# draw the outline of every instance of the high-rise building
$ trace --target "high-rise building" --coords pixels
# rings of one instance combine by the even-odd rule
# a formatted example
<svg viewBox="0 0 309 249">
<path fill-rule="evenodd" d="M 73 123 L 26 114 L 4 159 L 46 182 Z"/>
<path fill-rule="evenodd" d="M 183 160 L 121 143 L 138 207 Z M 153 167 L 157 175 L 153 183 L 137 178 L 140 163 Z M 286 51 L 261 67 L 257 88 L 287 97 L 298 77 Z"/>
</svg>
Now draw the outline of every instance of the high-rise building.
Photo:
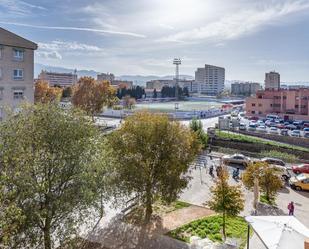
<svg viewBox="0 0 309 249">
<path fill-rule="evenodd" d="M 204 68 L 198 68 L 195 73 L 195 82 L 198 84 L 199 88 L 199 92 L 203 94 L 213 95 L 217 95 L 221 93 L 224 89 L 225 77 L 225 70 L 224 68 L 206 64 Z"/>
<path fill-rule="evenodd" d="M 270 72 L 265 74 L 265 89 L 272 89 L 276 90 L 280 89 L 280 74 L 274 71 L 272 71 Z"/>
<path fill-rule="evenodd" d="M 243 82 L 235 82 L 231 84 L 231 94 L 237 96 L 249 96 L 256 93 L 259 89 L 260 91 L 260 85 L 259 83 Z"/>
<path fill-rule="evenodd" d="M 62 73 L 50 72 L 42 70 L 38 77 L 41 80 L 48 82 L 50 86 L 56 86 L 67 87 L 71 86 L 76 83 L 77 83 L 77 76 L 76 72 L 72 73 Z"/>
<path fill-rule="evenodd" d="M 23 38 L 13 33 L 2 28 L 0 28 L 0 120 L 5 116 L 4 108 L 7 107 L 17 110 L 22 101 L 34 102 L 34 83 L 33 79 L 34 71 L 34 52 L 37 48 L 37 44 Z"/>
<path fill-rule="evenodd" d="M 102 73 L 97 75 L 97 80 L 100 81 L 109 81 L 111 84 L 115 79 L 115 78 L 114 74 L 110 73 Z"/>
</svg>

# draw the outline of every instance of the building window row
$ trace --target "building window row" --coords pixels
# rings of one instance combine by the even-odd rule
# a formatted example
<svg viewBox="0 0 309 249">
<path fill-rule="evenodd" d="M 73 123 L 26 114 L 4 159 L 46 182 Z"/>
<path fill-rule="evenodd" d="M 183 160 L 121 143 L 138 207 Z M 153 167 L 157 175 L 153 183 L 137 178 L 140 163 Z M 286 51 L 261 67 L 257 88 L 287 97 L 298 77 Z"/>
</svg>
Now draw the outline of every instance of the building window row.
<svg viewBox="0 0 309 249">
<path fill-rule="evenodd" d="M 22 69 L 14 69 L 13 72 L 13 79 L 16 80 L 23 80 L 24 78 L 24 70 Z M 4 69 L 0 68 L 0 81 L 3 77 L 3 70 Z"/>
<path fill-rule="evenodd" d="M 24 89 L 20 89 L 12 88 L 13 92 L 13 99 L 17 99 L 16 100 L 20 99 L 24 99 Z M 2 100 L 4 96 L 4 88 L 2 87 L 0 87 L 0 100 Z"/>
<path fill-rule="evenodd" d="M 18 48 L 13 48 L 13 60 L 18 61 L 23 61 L 24 59 L 24 53 L 25 53 L 24 49 Z M 0 45 L 0 59 L 2 59 L 3 55 L 3 45 Z"/>
</svg>

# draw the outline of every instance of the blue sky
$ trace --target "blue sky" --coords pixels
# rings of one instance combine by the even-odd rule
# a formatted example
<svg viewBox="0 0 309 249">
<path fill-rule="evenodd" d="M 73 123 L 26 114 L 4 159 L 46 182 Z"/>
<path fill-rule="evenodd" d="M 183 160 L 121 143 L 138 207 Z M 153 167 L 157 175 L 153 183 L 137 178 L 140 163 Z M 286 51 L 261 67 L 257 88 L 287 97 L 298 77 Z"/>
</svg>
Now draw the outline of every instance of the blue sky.
<svg viewBox="0 0 309 249">
<path fill-rule="evenodd" d="M 82 69 L 91 69 L 102 72 L 112 72 L 118 75 L 128 74 L 153 75 L 170 75 L 174 73 L 172 62 L 173 57 L 180 57 L 184 61 L 180 69 L 182 74 L 194 75 L 195 69 L 206 63 L 226 67 L 226 79 L 236 79 L 262 82 L 266 71 L 275 70 L 280 72 L 283 81 L 309 81 L 309 0 L 145 0 L 87 0 L 0 0 L 0 26 L 10 30 L 38 43 L 39 47 L 35 57 L 35 62 L 48 65 Z"/>
</svg>

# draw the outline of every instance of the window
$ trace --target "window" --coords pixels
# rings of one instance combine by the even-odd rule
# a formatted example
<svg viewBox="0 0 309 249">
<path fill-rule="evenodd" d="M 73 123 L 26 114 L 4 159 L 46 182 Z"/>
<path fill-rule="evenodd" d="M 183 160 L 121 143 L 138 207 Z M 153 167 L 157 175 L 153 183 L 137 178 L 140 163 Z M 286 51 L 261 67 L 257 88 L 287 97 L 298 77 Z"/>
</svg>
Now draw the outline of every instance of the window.
<svg viewBox="0 0 309 249">
<path fill-rule="evenodd" d="M 22 90 L 14 90 L 13 94 L 13 98 L 16 99 L 23 99 L 24 97 L 24 91 Z"/>
<path fill-rule="evenodd" d="M 0 81 L 2 78 L 2 68 L 0 68 Z"/>
<path fill-rule="evenodd" d="M 262 104 L 260 102 L 258 106 L 261 107 L 262 107 Z"/>
<path fill-rule="evenodd" d="M 0 45 L 0 60 L 2 58 L 3 54 L 3 47 L 4 46 Z"/>
<path fill-rule="evenodd" d="M 13 49 L 13 56 L 14 60 L 22 61 L 24 58 L 24 50 L 20 49 Z"/>
<path fill-rule="evenodd" d="M 3 98 L 3 92 L 4 88 L 2 86 L 0 89 L 0 100 L 4 99 Z M 1 117 L 1 112 L 0 115 Z"/>
<path fill-rule="evenodd" d="M 13 77 L 15 80 L 19 80 L 23 79 L 23 75 L 24 77 L 23 73 L 23 69 L 14 69 L 13 73 Z"/>
<path fill-rule="evenodd" d="M 252 103 L 253 108 L 255 105 L 255 103 Z"/>
</svg>

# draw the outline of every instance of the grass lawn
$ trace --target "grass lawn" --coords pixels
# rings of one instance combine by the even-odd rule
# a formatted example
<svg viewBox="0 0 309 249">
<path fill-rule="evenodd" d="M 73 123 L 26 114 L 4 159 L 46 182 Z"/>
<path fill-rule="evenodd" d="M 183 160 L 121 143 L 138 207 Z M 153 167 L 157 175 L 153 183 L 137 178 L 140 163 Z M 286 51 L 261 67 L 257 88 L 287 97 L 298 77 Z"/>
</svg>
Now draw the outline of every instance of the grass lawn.
<svg viewBox="0 0 309 249">
<path fill-rule="evenodd" d="M 251 143 L 266 144 L 270 145 L 284 148 L 288 148 L 294 150 L 309 152 L 309 148 L 305 148 L 305 147 L 291 145 L 278 142 L 274 141 L 267 140 L 260 138 L 246 135 L 234 133 L 230 133 L 226 131 L 221 131 L 217 130 L 216 133 L 216 135 L 220 138 L 226 139 L 230 139 L 236 141 Z"/>
<path fill-rule="evenodd" d="M 174 230 L 169 232 L 168 235 L 174 238 L 188 243 L 191 236 L 197 236 L 201 238 L 207 238 L 215 242 L 222 242 L 223 238 L 221 233 L 222 227 L 222 216 L 218 215 L 214 215 L 216 216 L 211 216 L 191 222 Z M 247 229 L 247 224 L 245 220 L 241 217 L 235 217 L 231 218 L 227 218 L 226 223 L 226 231 L 227 237 L 235 238 L 239 238 L 241 240 L 241 244 L 240 248 L 244 247 L 246 243 Z"/>
<path fill-rule="evenodd" d="M 262 194 L 260 196 L 260 202 L 263 203 L 273 206 L 276 206 L 275 198 L 271 198 L 270 200 L 267 200 L 266 196 Z"/>
</svg>

